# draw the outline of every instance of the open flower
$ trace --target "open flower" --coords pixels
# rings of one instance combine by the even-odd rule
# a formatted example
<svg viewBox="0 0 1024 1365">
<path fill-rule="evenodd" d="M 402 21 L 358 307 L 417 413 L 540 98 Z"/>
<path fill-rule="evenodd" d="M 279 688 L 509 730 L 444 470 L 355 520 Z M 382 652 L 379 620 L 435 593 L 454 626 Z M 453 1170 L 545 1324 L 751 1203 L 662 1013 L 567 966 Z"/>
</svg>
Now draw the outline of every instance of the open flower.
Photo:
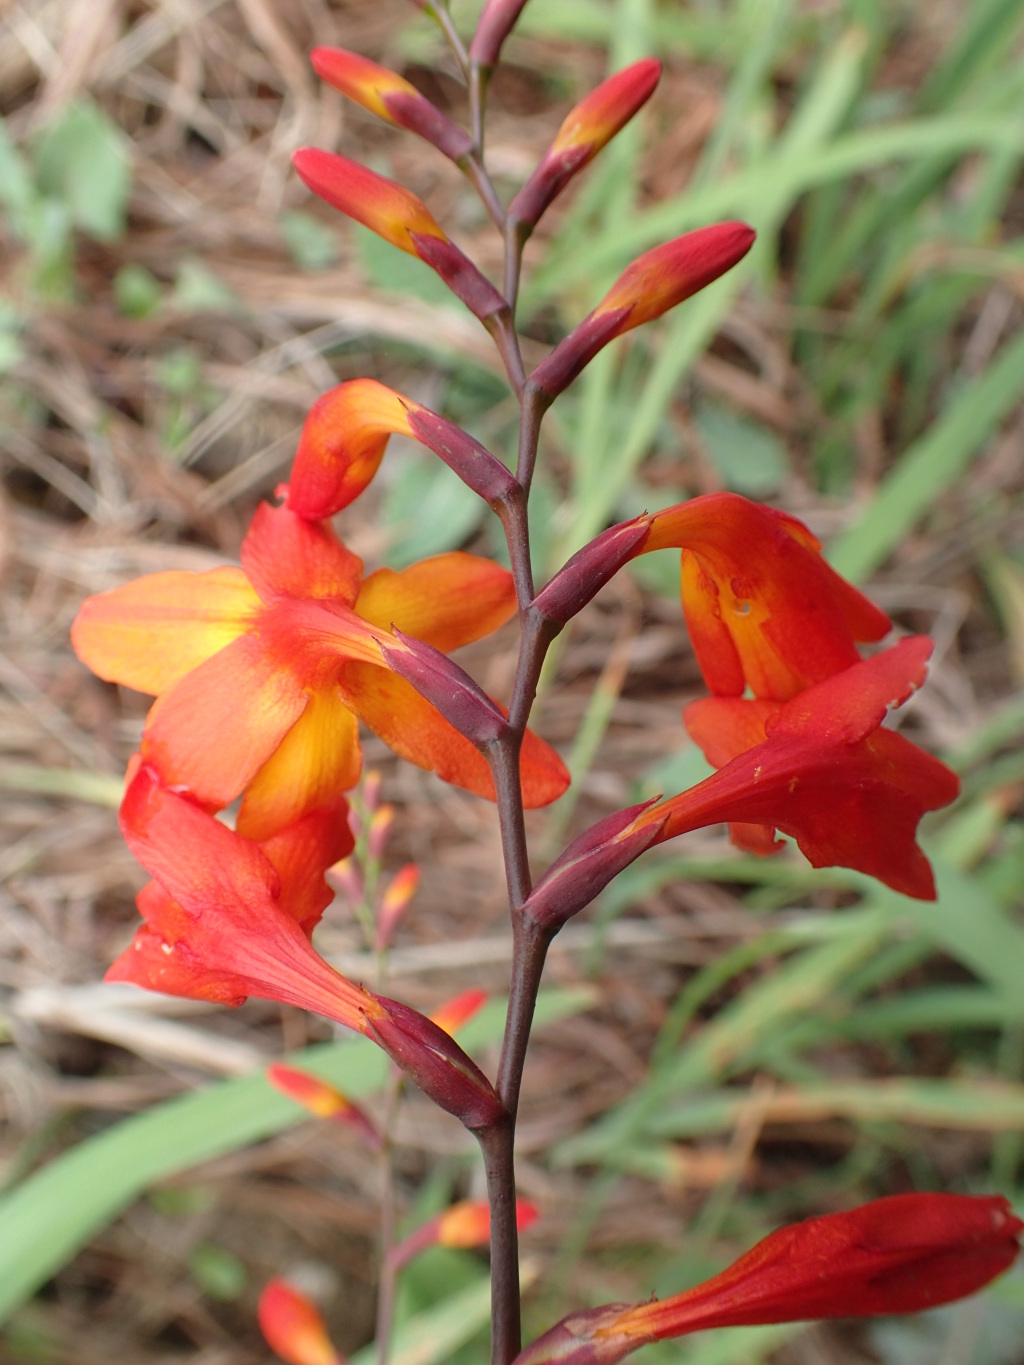
<svg viewBox="0 0 1024 1365">
<path fill-rule="evenodd" d="M 932 645 L 926 637 L 909 637 L 874 657 L 860 661 L 782 704 L 713 697 L 692 704 L 685 712 L 686 724 L 713 762 L 724 761 L 722 769 L 689 790 L 644 810 L 632 828 L 662 822 L 655 843 L 719 821 L 763 828 L 761 839 L 753 832 L 744 846 L 770 852 L 774 828 L 791 836 L 814 867 L 845 866 L 870 874 L 899 892 L 922 899 L 935 899 L 934 879 L 928 861 L 915 840 L 921 815 L 951 803 L 959 791 L 959 779 L 944 764 L 895 732 L 880 727 L 888 708 L 902 703 L 923 683 Z"/>
<path fill-rule="evenodd" d="M 650 514 L 650 533 L 634 554 L 675 546 L 682 550 L 682 599 L 685 618 L 704 679 L 713 694 L 740 697 L 748 686 L 755 697 L 784 702 L 803 689 L 857 662 L 856 642 L 879 641 L 891 627 L 886 615 L 832 569 L 822 557 L 820 543 L 797 518 L 731 493 L 714 493 Z"/>
<path fill-rule="evenodd" d="M 775 1231 L 719 1275 L 676 1296 L 630 1306 L 613 1304 L 569 1316 L 523 1351 L 514 1365 L 612 1365 L 645 1344 L 724 1326 L 756 1325 L 838 1317 L 869 1317 L 916 1312 L 968 1296 L 1005 1271 L 1016 1260 L 1023 1225 L 1004 1198 L 936 1193 L 899 1195 L 881 1199 L 844 1213 L 822 1216 Z"/>
<path fill-rule="evenodd" d="M 374 1040 L 400 1065 L 434 1101 L 474 1129 L 493 1123 L 502 1111 L 490 1083 L 445 1030 L 409 1007 L 372 993 L 340 976 L 313 948 L 309 935 L 329 895 L 323 876 L 339 847 L 351 847 L 351 839 L 335 820 L 310 817 L 261 845 L 232 831 L 186 796 L 169 790 L 152 768 L 136 759 L 129 770 L 129 780 L 120 812 L 120 828 L 129 848 L 154 880 L 139 892 L 136 903 L 146 923 L 108 971 L 107 980 L 128 981 L 154 991 L 236 1006 L 252 995 L 316 1012 Z"/>
<path fill-rule="evenodd" d="M 913 637 L 802 692 L 787 703 L 712 697 L 692 704 L 684 713 L 691 732 L 721 770 L 680 795 L 613 813 L 579 835 L 538 880 L 523 909 L 551 933 L 592 900 L 615 875 L 653 844 L 720 822 L 730 823 L 742 846 L 758 853 L 774 852 L 776 828 L 793 837 L 813 866 L 842 866 L 865 872 L 906 895 L 934 900 L 935 890 L 931 867 L 915 840 L 923 812 L 940 808 L 955 799 L 959 785 L 956 775 L 938 760 L 894 732 L 879 728 L 888 708 L 902 703 L 923 681 L 932 643 L 924 637 Z"/>
<path fill-rule="evenodd" d="M 155 574 L 85 601 L 73 626 L 72 639 L 80 658 L 101 677 L 158 696 L 143 733 L 142 755 L 167 785 L 186 789 L 202 806 L 220 810 L 244 792 L 237 828 L 247 837 L 264 839 L 355 784 L 362 764 L 356 718 L 360 718 L 402 756 L 455 784 L 493 800 L 493 785 L 485 759 L 405 681 L 388 670 L 381 648 L 393 624 L 444 651 L 492 632 L 511 615 L 516 604 L 510 574 L 489 561 L 460 553 L 443 554 L 399 572 L 383 569 L 363 579 L 362 565 L 326 526 L 311 523 L 289 510 L 263 504 L 257 511 L 242 547 L 242 568 Z M 559 757 L 535 736 L 527 736 L 522 767 L 524 798 L 529 806 L 545 805 L 563 792 L 569 778 Z"/>
</svg>

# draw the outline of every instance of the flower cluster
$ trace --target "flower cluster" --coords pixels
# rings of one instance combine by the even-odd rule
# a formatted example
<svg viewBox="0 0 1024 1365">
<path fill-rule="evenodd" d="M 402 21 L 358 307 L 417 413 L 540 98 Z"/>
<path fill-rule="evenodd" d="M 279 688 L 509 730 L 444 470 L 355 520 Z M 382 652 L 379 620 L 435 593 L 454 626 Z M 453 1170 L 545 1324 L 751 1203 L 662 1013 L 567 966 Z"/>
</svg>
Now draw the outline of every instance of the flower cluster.
<svg viewBox="0 0 1024 1365">
<path fill-rule="evenodd" d="M 970 1293 L 1011 1264 L 1022 1226 L 1000 1199 L 910 1194 L 777 1231 L 715 1279 L 661 1303 L 604 1306 L 568 1317 L 520 1354 L 516 1233 L 536 1212 L 515 1197 L 512 1138 L 533 1006 L 550 937 L 645 849 L 686 832 L 726 822 L 740 848 L 771 855 L 788 834 L 813 865 L 852 867 L 911 897 L 935 897 L 932 871 L 916 840 L 921 817 L 956 798 L 956 775 L 882 722 L 924 682 L 932 642 L 912 636 L 862 658 L 891 631 L 889 618 L 829 567 L 814 536 L 798 519 L 727 492 L 705 496 L 608 528 L 535 591 L 526 510 L 544 411 L 605 345 L 671 309 L 739 264 L 755 240 L 751 227 L 734 221 L 705 226 L 645 252 L 528 375 L 514 325 L 522 248 L 549 205 L 652 96 L 661 67 L 645 59 L 613 75 L 571 111 L 533 173 L 505 209 L 484 167 L 482 133 L 486 81 L 525 0 L 489 0 L 467 50 L 444 6 L 423 5 L 443 26 L 470 88 L 473 133 L 461 128 L 397 73 L 341 49 L 317 48 L 312 62 L 324 80 L 383 120 L 417 134 L 466 173 L 506 240 L 504 289 L 477 269 L 413 192 L 339 154 L 307 147 L 293 158 L 301 180 L 327 203 L 429 265 L 491 333 L 522 409 L 517 472 L 446 417 L 370 378 L 341 382 L 313 404 L 287 481 L 254 514 L 234 567 L 156 574 L 85 601 L 72 630 L 78 656 L 101 677 L 155 697 L 129 770 L 119 819 L 127 843 L 152 879 L 136 898 L 144 922 L 107 977 L 232 1006 L 253 995 L 310 1009 L 373 1040 L 438 1103 L 478 1135 L 485 1155 L 490 1203 L 457 1205 L 385 1252 L 387 1276 L 427 1245 L 474 1246 L 492 1238 L 495 1358 L 502 1365 L 610 1365 L 643 1343 L 719 1325 L 911 1311 Z M 413 864 L 398 873 L 370 915 L 365 869 L 378 863 L 390 816 L 371 799 L 358 808 L 370 820 L 356 854 L 347 798 L 361 774 L 360 722 L 407 760 L 498 806 L 514 933 L 511 1006 L 495 1085 L 451 1036 L 484 1000 L 471 990 L 430 1017 L 344 978 L 314 949 L 311 936 L 337 885 L 374 921 L 367 939 L 382 955 L 419 879 Z M 672 546 L 681 553 L 681 609 L 709 695 L 684 709 L 684 726 L 717 771 L 688 791 L 612 813 L 578 836 L 533 884 L 522 813 L 557 800 L 570 780 L 560 756 L 526 726 L 547 648 L 558 633 L 631 558 Z M 330 521 L 368 488 L 394 434 L 413 439 L 444 462 L 502 521 L 512 569 L 461 551 L 369 574 Z M 271 1283 L 259 1310 L 267 1341 L 296 1365 L 335 1365 L 339 1359 L 313 1306 L 283 1281 Z M 449 656 L 457 648 L 490 635 L 518 612 L 521 650 L 507 710 Z M 345 1096 L 311 1075 L 279 1065 L 271 1082 L 314 1115 L 346 1126 L 386 1155 L 391 1136 Z"/>
</svg>

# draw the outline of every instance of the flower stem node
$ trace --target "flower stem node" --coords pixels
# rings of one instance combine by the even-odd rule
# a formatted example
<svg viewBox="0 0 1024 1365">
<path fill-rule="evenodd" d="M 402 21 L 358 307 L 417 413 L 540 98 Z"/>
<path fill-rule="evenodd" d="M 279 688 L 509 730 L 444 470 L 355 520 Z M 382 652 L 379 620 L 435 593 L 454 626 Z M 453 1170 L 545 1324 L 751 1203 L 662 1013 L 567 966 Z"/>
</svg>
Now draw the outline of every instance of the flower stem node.
<svg viewBox="0 0 1024 1365">
<path fill-rule="evenodd" d="M 459 733 L 479 747 L 484 748 L 496 742 L 506 730 L 506 720 L 500 708 L 460 666 L 432 646 L 394 630 L 395 644 L 382 647 L 385 659 L 392 670 L 411 684 Z"/>
<path fill-rule="evenodd" d="M 649 534 L 651 518 L 645 514 L 630 521 L 611 527 L 575 553 L 534 599 L 531 608 L 560 629 L 582 609 L 625 563 L 640 553 Z"/>
<path fill-rule="evenodd" d="M 592 902 L 614 877 L 659 839 L 668 816 L 638 824 L 638 817 L 652 808 L 660 798 L 621 810 L 599 821 L 573 840 L 537 883 L 523 907 L 524 914 L 553 934 L 571 917 Z"/>
</svg>

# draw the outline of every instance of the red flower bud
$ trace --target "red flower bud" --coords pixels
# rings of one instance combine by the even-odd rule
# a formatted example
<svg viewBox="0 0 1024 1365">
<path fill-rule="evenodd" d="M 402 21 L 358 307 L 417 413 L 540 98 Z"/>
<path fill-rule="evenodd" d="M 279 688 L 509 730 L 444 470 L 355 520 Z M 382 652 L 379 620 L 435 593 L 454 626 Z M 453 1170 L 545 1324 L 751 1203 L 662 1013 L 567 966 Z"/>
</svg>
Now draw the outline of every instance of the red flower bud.
<svg viewBox="0 0 1024 1365">
<path fill-rule="evenodd" d="M 755 238 L 754 230 L 742 222 L 726 222 L 695 230 L 649 251 L 630 264 L 598 306 L 539 365 L 530 377 L 530 385 L 552 398 L 562 391 L 606 343 L 619 335 L 657 317 L 718 279 L 747 254 Z"/>
<path fill-rule="evenodd" d="M 532 229 L 550 203 L 576 173 L 588 164 L 638 111 L 652 94 L 660 77 L 661 63 L 648 57 L 637 62 L 605 80 L 571 111 L 562 124 L 552 144 L 525 185 L 516 195 L 509 206 L 509 217 Z"/>
<path fill-rule="evenodd" d="M 495 741 L 504 731 L 506 724 L 502 711 L 463 669 L 444 654 L 427 643 L 405 635 L 395 629 L 395 646 L 385 645 L 382 651 L 389 667 L 405 679 L 461 734 L 479 747 Z"/>
<path fill-rule="evenodd" d="M 357 103 L 387 121 L 417 134 L 432 144 L 456 163 L 472 148 L 472 139 L 407 81 L 396 73 L 352 52 L 330 47 L 318 47 L 311 52 L 311 60 L 315 70 L 322 79 Z"/>
<path fill-rule="evenodd" d="M 261 1331 L 271 1349 L 290 1365 L 344 1365 L 344 1359 L 332 1346 L 320 1313 L 311 1301 L 283 1279 L 271 1279 L 262 1291 L 257 1310 Z"/>
<path fill-rule="evenodd" d="M 267 1080 L 280 1092 L 318 1118 L 323 1118 L 353 1128 L 373 1149 L 380 1147 L 380 1137 L 373 1123 L 362 1109 L 336 1088 L 309 1072 L 280 1063 L 273 1063 L 266 1068 Z"/>
</svg>

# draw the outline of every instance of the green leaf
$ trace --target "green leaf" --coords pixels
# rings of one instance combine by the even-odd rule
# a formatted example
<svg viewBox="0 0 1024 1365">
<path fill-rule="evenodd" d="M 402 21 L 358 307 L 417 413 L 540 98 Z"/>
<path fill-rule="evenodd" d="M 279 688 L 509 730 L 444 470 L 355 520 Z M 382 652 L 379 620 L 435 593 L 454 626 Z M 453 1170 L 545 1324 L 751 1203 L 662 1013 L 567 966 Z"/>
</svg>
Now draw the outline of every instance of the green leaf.
<svg viewBox="0 0 1024 1365">
<path fill-rule="evenodd" d="M 40 191 L 60 201 L 69 209 L 74 225 L 101 241 L 115 240 L 123 234 L 125 223 L 125 211 L 131 184 L 131 169 L 126 141 L 120 130 L 105 113 L 89 100 L 79 100 L 67 106 L 41 137 L 37 152 L 37 175 Z"/>
<path fill-rule="evenodd" d="M 238 1299 L 244 1291 L 248 1277 L 244 1262 L 235 1254 L 221 1247 L 208 1243 L 202 1243 L 195 1247 L 189 1257 L 189 1268 L 195 1280 L 207 1295 L 214 1300 L 228 1302 Z"/>
<path fill-rule="evenodd" d="M 173 307 L 187 313 L 207 312 L 236 313 L 241 309 L 240 301 L 233 291 L 202 263 L 196 260 L 190 259 L 183 261 L 178 271 L 170 301 Z"/>
</svg>

